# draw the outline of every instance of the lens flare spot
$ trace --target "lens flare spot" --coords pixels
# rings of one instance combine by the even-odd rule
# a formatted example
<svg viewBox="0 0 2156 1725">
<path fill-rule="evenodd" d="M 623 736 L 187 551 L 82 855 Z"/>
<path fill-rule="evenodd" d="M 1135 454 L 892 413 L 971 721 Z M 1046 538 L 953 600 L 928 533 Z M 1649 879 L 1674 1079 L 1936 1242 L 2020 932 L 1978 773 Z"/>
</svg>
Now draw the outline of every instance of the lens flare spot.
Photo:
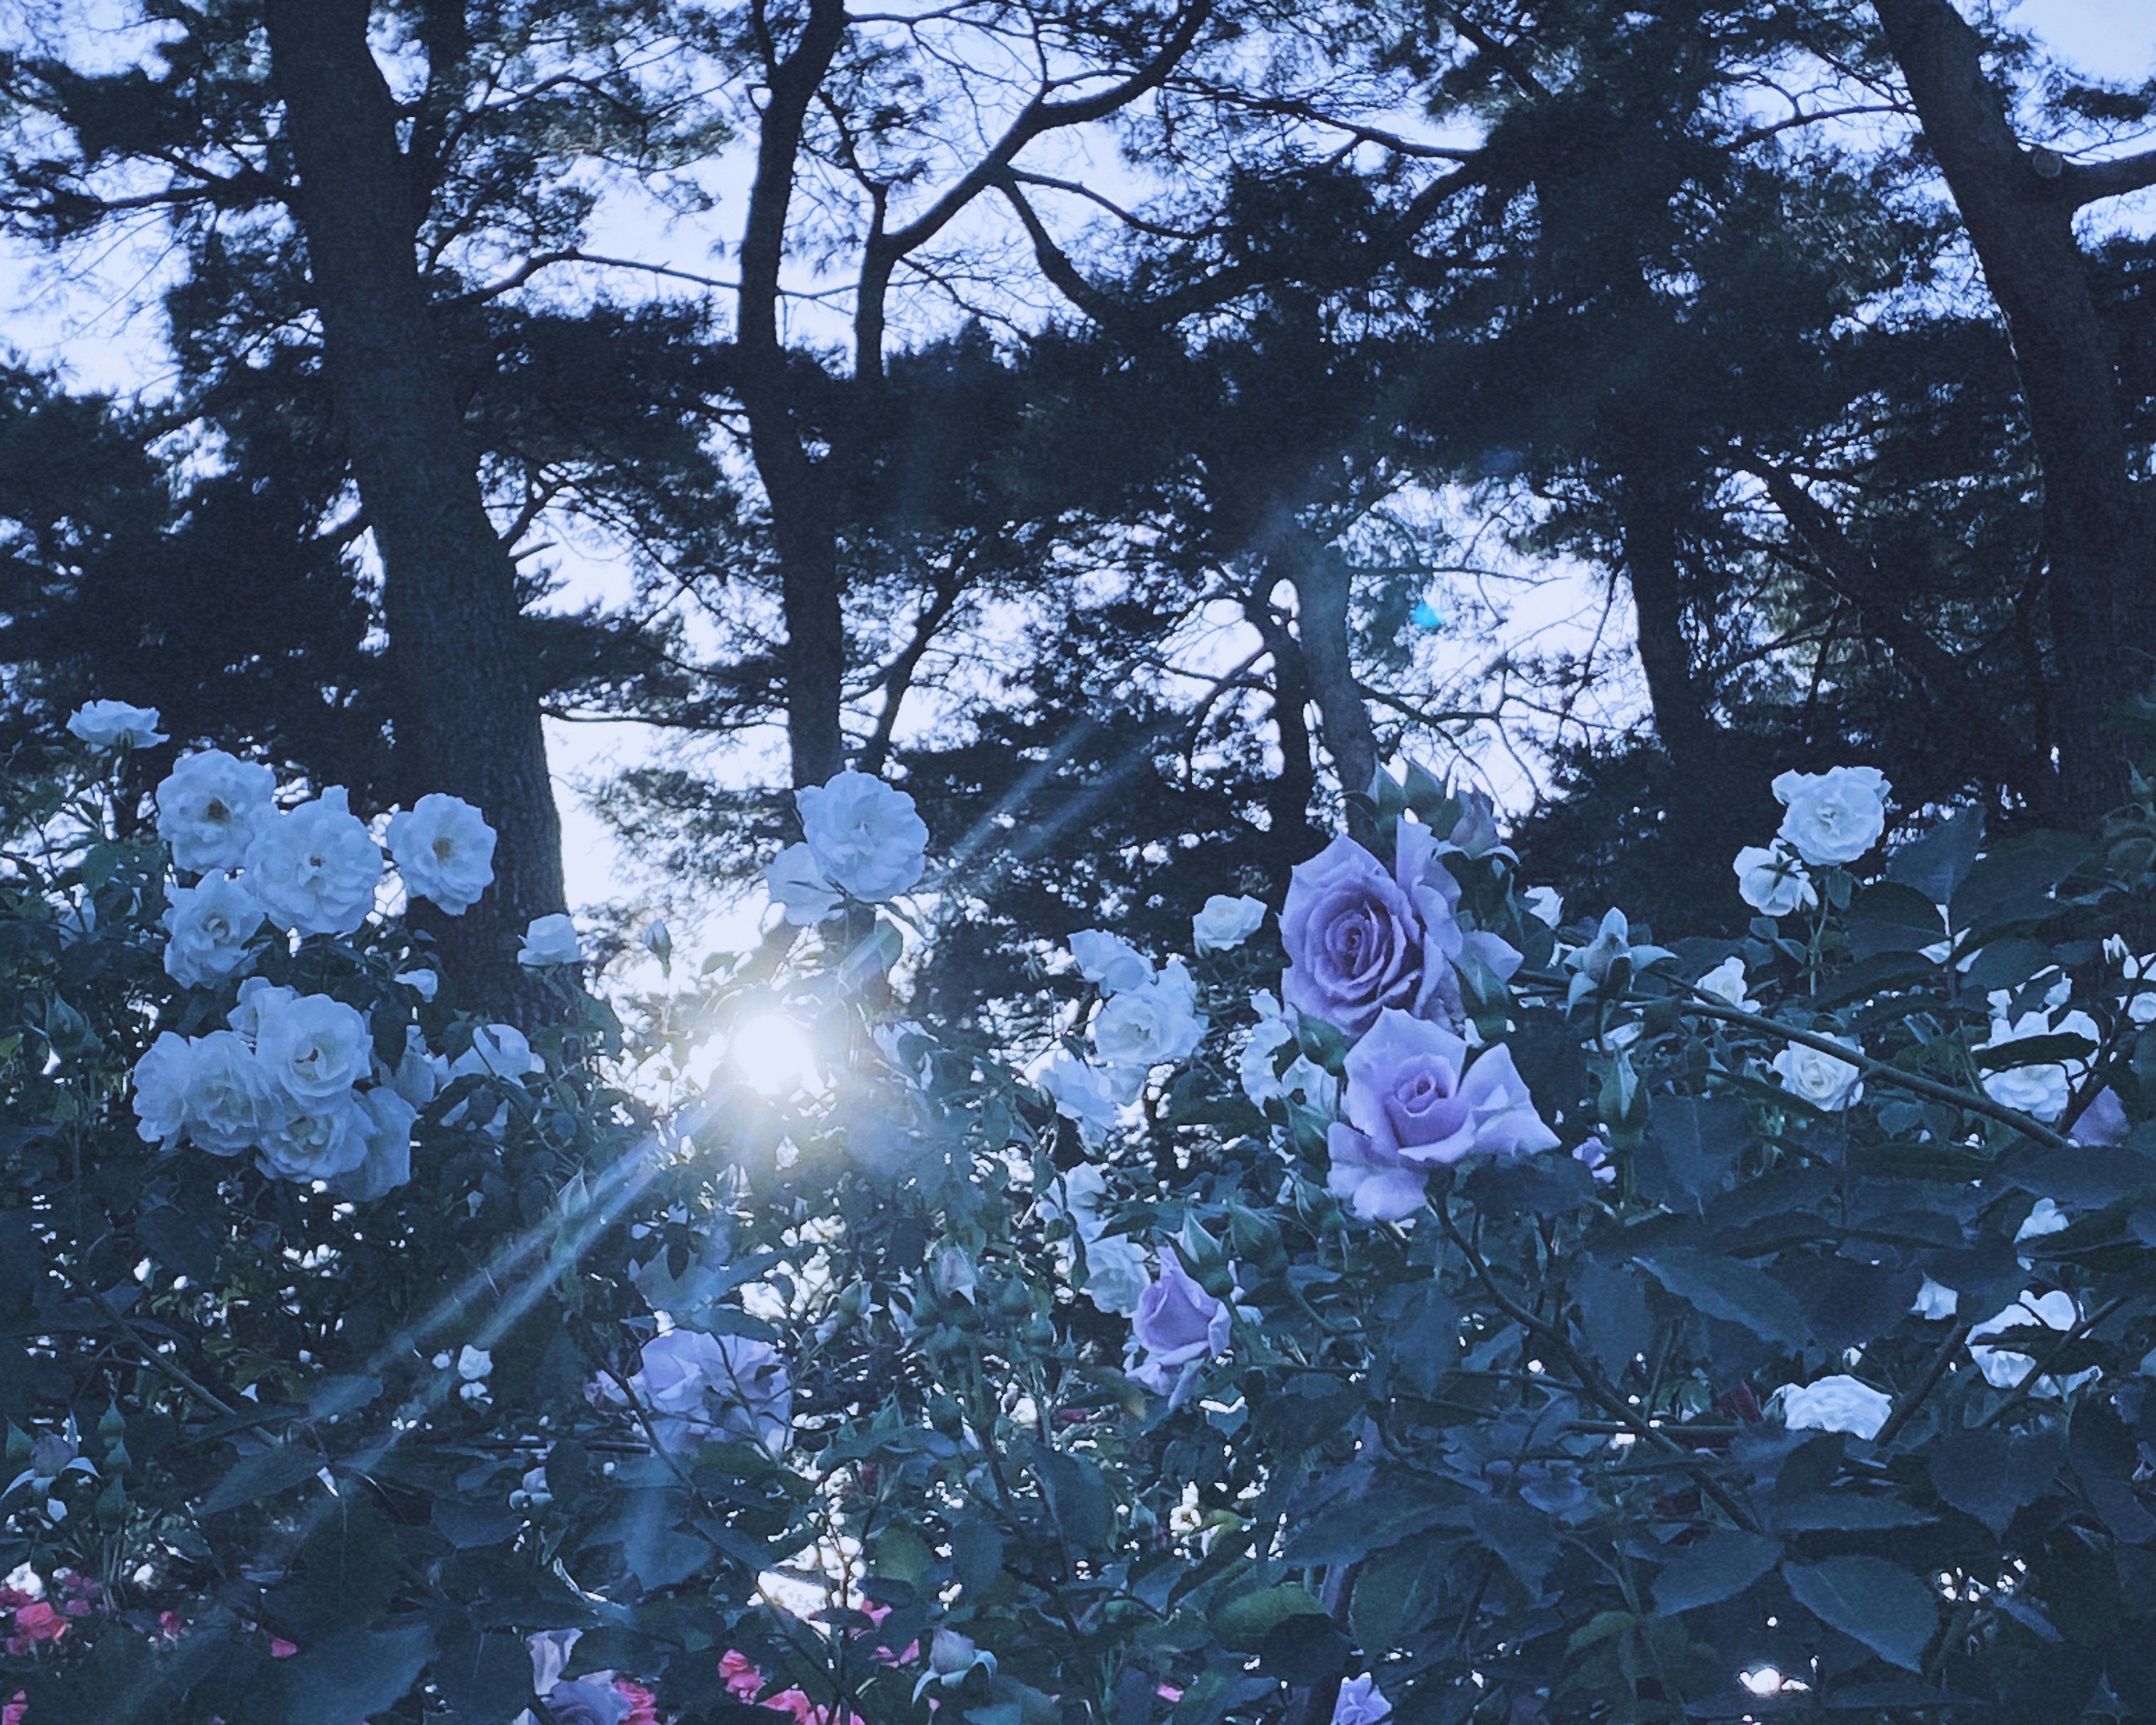
<svg viewBox="0 0 2156 1725">
<path fill-rule="evenodd" d="M 767 1097 L 790 1095 L 815 1086 L 818 1076 L 814 1046 L 803 1026 L 779 1011 L 766 1011 L 744 1019 L 735 1029 L 729 1043 L 728 1060 L 737 1076 Z"/>
</svg>

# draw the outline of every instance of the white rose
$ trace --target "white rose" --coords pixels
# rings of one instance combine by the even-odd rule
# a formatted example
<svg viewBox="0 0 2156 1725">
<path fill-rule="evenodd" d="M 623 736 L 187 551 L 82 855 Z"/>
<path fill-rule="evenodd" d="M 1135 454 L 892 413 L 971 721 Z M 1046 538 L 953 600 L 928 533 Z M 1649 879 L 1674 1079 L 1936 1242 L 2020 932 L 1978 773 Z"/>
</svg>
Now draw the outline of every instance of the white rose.
<svg viewBox="0 0 2156 1725">
<path fill-rule="evenodd" d="M 563 911 L 534 919 L 528 926 L 517 956 L 519 964 L 531 968 L 572 965 L 580 963 L 583 956 L 572 916 Z"/>
<path fill-rule="evenodd" d="M 1080 1237 L 1089 1243 L 1102 1237 L 1107 1224 L 1101 1212 L 1107 1199 L 1108 1189 L 1105 1176 L 1100 1168 L 1090 1163 L 1081 1163 L 1061 1174 L 1056 1183 L 1057 1190 L 1040 1198 L 1038 1207 L 1047 1219 L 1067 1218 Z"/>
<path fill-rule="evenodd" d="M 1091 1035 L 1098 1057 L 1108 1066 L 1144 1070 L 1156 1065 L 1184 1059 L 1198 1046 L 1205 1029 L 1205 1019 L 1195 1012 L 1195 984 L 1181 959 L 1171 960 L 1157 978 L 1142 987 L 1121 991 L 1106 1002 L 1091 1023 Z"/>
<path fill-rule="evenodd" d="M 1096 985 L 1106 996 L 1142 987 L 1151 982 L 1154 973 L 1151 960 L 1125 940 L 1103 931 L 1094 929 L 1074 932 L 1066 943 L 1085 979 Z"/>
<path fill-rule="evenodd" d="M 186 1123 L 189 1141 L 207 1152 L 221 1156 L 234 1155 L 256 1146 L 264 1132 L 280 1118 L 285 1106 L 259 1057 L 242 1036 L 228 1029 L 212 1032 L 192 1043 L 192 1062 L 186 1106 Z"/>
<path fill-rule="evenodd" d="M 509 1081 L 516 1081 L 527 1074 L 544 1071 L 544 1061 L 534 1054 L 523 1034 L 513 1025 L 498 1023 L 475 1029 L 470 1046 L 449 1065 L 452 1078 L 485 1073 Z"/>
<path fill-rule="evenodd" d="M 254 1045 L 265 1073 L 302 1111 L 326 1105 L 343 1097 L 371 1073 L 372 1047 L 367 1022 L 355 1009 L 323 994 L 300 996 L 260 1019 Z"/>
<path fill-rule="evenodd" d="M 1128 1317 L 1136 1311 L 1139 1299 L 1152 1280 L 1144 1250 L 1126 1236 L 1106 1236 L 1089 1240 L 1085 1250 L 1086 1277 L 1082 1290 L 1100 1312 Z"/>
<path fill-rule="evenodd" d="M 1261 926 L 1267 910 L 1262 901 L 1249 896 L 1229 897 L 1220 894 L 1209 896 L 1200 911 L 1193 919 L 1193 936 L 1196 949 L 1201 952 L 1232 950 L 1240 945 Z"/>
<path fill-rule="evenodd" d="M 544 1061 L 534 1055 L 522 1033 L 510 1024 L 498 1024 L 475 1029 L 470 1048 L 449 1065 L 449 1080 L 475 1076 L 490 1077 L 504 1084 L 516 1085 L 528 1074 L 544 1072 Z M 506 1122 L 507 1104 L 497 1102 L 484 1117 L 473 1120 L 481 1131 L 499 1137 Z M 467 1103 L 460 1102 L 443 1117 L 443 1124 L 455 1125 L 472 1112 Z"/>
<path fill-rule="evenodd" d="M 113 752 L 124 746 L 133 748 L 150 747 L 169 739 L 156 729 L 161 717 L 157 708 L 135 706 L 112 700 L 95 700 L 81 706 L 68 719 L 66 728 L 76 737 L 100 752 Z"/>
<path fill-rule="evenodd" d="M 206 875 L 197 886 L 173 888 L 162 921 L 169 937 L 162 961 L 168 975 L 184 987 L 207 988 L 230 977 L 249 961 L 248 942 L 264 920 L 262 908 L 246 884 L 220 870 Z"/>
<path fill-rule="evenodd" d="M 822 786 L 802 788 L 794 793 L 806 842 L 817 868 L 825 880 L 864 902 L 880 902 L 911 888 L 923 875 L 927 833 L 911 796 L 869 775 L 850 770 L 839 773 Z"/>
<path fill-rule="evenodd" d="M 797 927 L 814 927 L 835 916 L 843 906 L 843 898 L 824 878 L 806 843 L 798 843 L 784 848 L 766 868 L 765 879 L 771 901 L 781 906 L 785 920 Z"/>
<path fill-rule="evenodd" d="M 1696 987 L 1738 1010 L 1753 1010 L 1755 1004 L 1748 997 L 1744 963 L 1741 957 L 1732 956 L 1699 978 Z"/>
<path fill-rule="evenodd" d="M 1522 905 L 1528 913 L 1553 929 L 1562 924 L 1563 901 L 1555 889 L 1545 886 L 1527 889 L 1522 895 Z"/>
<path fill-rule="evenodd" d="M 639 1370 L 629 1379 L 629 1388 L 645 1406 L 670 1418 L 654 1423 L 662 1444 L 670 1449 L 685 1446 L 700 1438 L 725 1436 L 752 1439 L 775 1452 L 783 1446 L 790 1428 L 791 1391 L 785 1364 L 769 1344 L 737 1336 L 714 1337 L 696 1331 L 676 1328 L 653 1338 L 643 1347 Z M 619 1391 L 608 1384 L 601 1391 L 607 1400 L 620 1401 Z"/>
<path fill-rule="evenodd" d="M 2119 966 L 2124 981 L 2136 985 L 2125 997 L 2124 1006 L 2128 1019 L 2139 1026 L 2156 1022 L 2156 955 L 2133 956 L 2122 937 L 2115 935 L 2107 937 L 2103 949 L 2107 958 Z"/>
<path fill-rule="evenodd" d="M 292 1182 L 331 1181 L 359 1168 L 367 1158 L 369 1117 L 348 1091 L 336 1100 L 310 1111 L 290 1106 L 267 1126 L 257 1147 L 259 1163 L 265 1173 Z"/>
<path fill-rule="evenodd" d="M 1988 1070 L 1982 1078 L 1983 1089 L 1994 1101 L 2046 1122 L 2058 1119 L 2068 1107 L 2074 1078 L 2086 1069 L 2086 1062 L 2076 1061 L 2071 1065 L 2053 1063 Z M 2077 1010 L 2063 1014 L 2055 1026 L 2044 1011 L 2030 1012 L 2010 1024 L 2003 1019 L 1994 1019 L 1989 1038 L 1978 1048 L 1979 1052 L 2002 1048 L 2030 1038 L 2057 1034 L 2077 1035 L 2099 1046 L 2102 1040 L 2101 1030 L 2087 1014 Z"/>
<path fill-rule="evenodd" d="M 1275 1070 L 1279 1050 L 1296 1040 L 1295 1012 L 1283 1008 L 1269 993 L 1254 993 L 1251 1003 L 1260 1015 L 1237 1061 L 1239 1077 L 1245 1096 L 1260 1108 L 1270 1101 L 1300 1096 L 1321 1114 L 1332 1115 L 1337 1100 L 1337 1080 L 1304 1055 L 1297 1055 L 1282 1071 Z"/>
<path fill-rule="evenodd" d="M 1091 1146 L 1119 1125 L 1122 1109 L 1132 1099 L 1126 1081 L 1060 1050 L 1034 1073 L 1034 1081 L 1055 1101 L 1058 1114 L 1077 1123 L 1082 1142 Z"/>
<path fill-rule="evenodd" d="M 2065 1230 L 2071 1224 L 2071 1218 L 2060 1209 L 2055 1200 L 2047 1197 L 2038 1199 L 2018 1230 L 2014 1240 L 2017 1245 L 2025 1241 Z"/>
<path fill-rule="evenodd" d="M 1808 1386 L 1786 1385 L 1779 1393 L 1786 1428 L 1792 1430 L 1817 1430 L 1854 1435 L 1867 1441 L 1875 1438 L 1892 1411 L 1892 1398 L 1848 1375 L 1834 1375 Z"/>
<path fill-rule="evenodd" d="M 429 900 L 451 916 L 463 915 L 494 881 L 492 862 L 497 836 L 475 807 L 459 798 L 438 793 L 422 796 L 412 810 L 395 813 L 388 822 L 387 834 L 391 853 L 411 895 Z"/>
<path fill-rule="evenodd" d="M 170 1031 L 162 1034 L 133 1067 L 134 1102 L 138 1135 L 146 1142 L 158 1143 L 168 1150 L 178 1142 L 186 1130 L 187 1099 L 192 1086 L 195 1067 L 194 1049 L 186 1040 Z"/>
<path fill-rule="evenodd" d="M 2060 1290 L 2040 1296 L 2025 1290 L 2015 1304 L 1971 1328 L 1969 1337 L 1970 1356 L 1988 1383 L 1999 1389 L 2015 1389 L 2026 1382 L 2039 1363 L 2034 1357 L 2015 1350 L 1981 1345 L 1981 1338 L 2016 1330 L 2043 1327 L 2064 1334 L 2081 1323 L 2081 1312 L 2071 1295 Z M 2100 1368 L 2091 1368 L 2061 1380 L 2047 1375 L 2038 1380 L 2030 1393 L 2041 1399 L 2056 1399 L 2100 1376 Z"/>
<path fill-rule="evenodd" d="M 364 1142 L 364 1154 L 359 1164 L 335 1180 L 334 1188 L 339 1196 L 360 1202 L 373 1202 L 409 1180 L 413 1130 L 418 1112 L 411 1102 L 392 1088 L 377 1087 L 359 1094 L 355 1099 L 362 1117 L 360 1125 Z"/>
<path fill-rule="evenodd" d="M 1734 862 L 1740 896 L 1747 904 L 1767 916 L 1777 918 L 1817 904 L 1816 893 L 1801 862 L 1778 848 L 1748 846 L 1740 850 Z"/>
<path fill-rule="evenodd" d="M 1879 840 L 1885 825 L 1885 799 L 1892 788 L 1876 768 L 1836 767 L 1820 775 L 1785 772 L 1774 779 L 1772 788 L 1786 811 L 1778 837 L 1813 867 L 1845 864 L 1860 858 Z"/>
<path fill-rule="evenodd" d="M 357 930 L 372 910 L 384 865 L 381 850 L 364 824 L 349 812 L 347 794 L 341 787 L 331 787 L 317 799 L 273 818 L 255 837 L 247 853 L 248 877 L 270 920 L 280 927 L 303 934 L 348 934 Z"/>
<path fill-rule="evenodd" d="M 459 1378 L 468 1384 L 480 1381 L 490 1375 L 493 1363 L 490 1352 L 466 1343 L 461 1348 L 456 1361 L 456 1371 Z"/>
<path fill-rule="evenodd" d="M 254 836 L 275 817 L 275 777 L 266 766 L 241 761 L 222 751 L 210 750 L 183 757 L 157 788 L 157 831 L 170 846 L 176 866 L 192 872 L 236 869 L 244 863 Z"/>
<path fill-rule="evenodd" d="M 270 984 L 266 978 L 251 976 L 240 983 L 236 1004 L 227 1015 L 227 1024 L 253 1046 L 257 1045 L 264 1024 L 300 998 L 295 989 Z"/>
<path fill-rule="evenodd" d="M 1793 1045 L 1784 1048 L 1772 1061 L 1772 1070 L 1779 1076 L 1785 1089 L 1815 1106 L 1828 1112 L 1842 1111 L 1861 1098 L 1862 1092 L 1861 1069 L 1853 1063 L 1809 1046 Z M 1832 1039 L 1860 1053 L 1858 1045 L 1844 1038 Z"/>
<path fill-rule="evenodd" d="M 1958 1306 L 1958 1292 L 1926 1274 L 1911 1310 L 1928 1321 L 1941 1321 L 1956 1315 Z"/>
<path fill-rule="evenodd" d="M 393 1069 L 377 1060 L 375 1074 L 377 1083 L 393 1091 L 416 1109 L 427 1106 L 447 1081 L 447 1064 L 429 1049 L 424 1034 L 417 1025 L 407 1025 L 402 1054 Z"/>
</svg>

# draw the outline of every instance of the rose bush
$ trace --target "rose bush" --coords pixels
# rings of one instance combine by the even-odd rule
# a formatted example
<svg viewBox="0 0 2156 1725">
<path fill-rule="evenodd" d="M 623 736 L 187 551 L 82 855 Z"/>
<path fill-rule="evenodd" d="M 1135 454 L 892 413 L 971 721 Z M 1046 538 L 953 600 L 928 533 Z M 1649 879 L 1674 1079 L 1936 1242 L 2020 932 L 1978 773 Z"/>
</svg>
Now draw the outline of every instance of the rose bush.
<svg viewBox="0 0 2156 1725">
<path fill-rule="evenodd" d="M 2128 809 L 2100 842 L 2025 831 L 1988 844 L 1974 811 L 1933 823 L 1860 872 L 1886 834 L 1887 787 L 1858 773 L 1789 786 L 1786 843 L 1739 860 L 1744 937 L 1663 944 L 1610 906 L 1576 918 L 1522 881 L 1487 809 L 1414 773 L 1359 798 L 1360 831 L 1294 870 L 1274 937 L 1233 881 L 1193 926 L 1190 952 L 1143 952 L 1108 928 L 1041 932 L 1034 999 L 936 1014 L 911 995 L 913 955 L 968 905 L 932 878 L 911 803 L 860 774 L 801 793 L 803 836 L 773 869 L 773 937 L 613 1009 L 589 991 L 572 924 L 527 937 L 545 1009 L 516 1025 L 462 1008 L 382 885 L 471 904 L 482 845 L 465 817 L 380 829 L 328 797 L 280 810 L 271 779 L 228 756 L 180 762 L 159 788 L 155 840 L 87 750 L 77 779 L 23 794 L 45 828 L 0 884 L 0 1397 L 14 1476 L 0 1507 L 12 1717 L 292 1725 L 374 1721 L 919 1722 L 1077 1725 L 1738 1719 L 1794 1707 L 1871 1719 L 2156 1717 L 2156 1425 L 2142 1363 L 2156 1336 L 2156 1045 L 2133 953 L 2150 945 L 2156 808 Z M 798 1073 L 767 1070 L 775 1037 L 801 1041 Z"/>
</svg>

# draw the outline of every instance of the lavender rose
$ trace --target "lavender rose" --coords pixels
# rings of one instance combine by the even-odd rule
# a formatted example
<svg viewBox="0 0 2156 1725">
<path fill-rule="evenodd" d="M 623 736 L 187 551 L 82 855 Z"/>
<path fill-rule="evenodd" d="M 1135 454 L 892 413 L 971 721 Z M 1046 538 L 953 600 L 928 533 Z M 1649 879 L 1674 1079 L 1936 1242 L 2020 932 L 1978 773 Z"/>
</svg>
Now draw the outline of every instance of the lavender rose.
<svg viewBox="0 0 2156 1725">
<path fill-rule="evenodd" d="M 1507 1048 L 1489 1048 L 1470 1066 L 1466 1040 L 1441 1025 L 1389 1009 L 1346 1058 L 1346 1127 L 1335 1126 L 1329 1139 L 1332 1165 L 1328 1186 L 1366 1219 L 1400 1219 L 1419 1206 L 1428 1172 L 1475 1155 L 1513 1156 L 1555 1148 L 1559 1141 L 1540 1118 Z"/>
<path fill-rule="evenodd" d="M 1283 942 L 1291 965 L 1282 977 L 1282 996 L 1289 1005 L 1333 1026 L 1345 1037 L 1359 1036 L 1387 1008 L 1409 1009 L 1417 1005 L 1423 987 L 1423 927 L 1410 898 L 1366 849 L 1343 836 L 1292 870 L 1281 921 Z"/>
<path fill-rule="evenodd" d="M 1188 1274 L 1173 1251 L 1163 1250 L 1161 1275 L 1139 1296 L 1132 1320 L 1132 1344 L 1147 1357 L 1129 1373 L 1134 1379 L 1178 1402 L 1186 1394 L 1199 1365 L 1225 1353 L 1232 1324 L 1232 1313 L 1227 1303 L 1209 1294 Z M 1178 1377 L 1171 1390 L 1171 1373 Z"/>
</svg>

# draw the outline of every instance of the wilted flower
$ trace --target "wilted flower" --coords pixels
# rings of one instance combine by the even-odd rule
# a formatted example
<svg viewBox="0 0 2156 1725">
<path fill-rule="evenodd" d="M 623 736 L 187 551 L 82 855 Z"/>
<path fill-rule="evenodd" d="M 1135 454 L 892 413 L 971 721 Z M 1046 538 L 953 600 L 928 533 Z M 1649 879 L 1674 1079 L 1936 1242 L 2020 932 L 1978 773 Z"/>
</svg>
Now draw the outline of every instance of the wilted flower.
<svg viewBox="0 0 2156 1725">
<path fill-rule="evenodd" d="M 1568 953 L 1564 963 L 1574 973 L 1568 988 L 1568 1002 L 1574 1004 L 1599 988 L 1617 981 L 1625 982 L 1654 963 L 1673 956 L 1665 948 L 1650 944 L 1633 944 L 1628 919 L 1622 911 L 1614 907 L 1605 913 L 1589 945 Z"/>
<path fill-rule="evenodd" d="M 824 879 L 864 902 L 879 902 L 911 889 L 924 872 L 927 831 L 910 795 L 866 774 L 848 769 L 819 786 L 797 789 L 795 799 L 808 851 Z"/>
<path fill-rule="evenodd" d="M 1877 843 L 1885 828 L 1885 799 L 1892 788 L 1877 769 L 1867 767 L 1835 767 L 1822 775 L 1786 772 L 1774 779 L 1772 788 L 1786 811 L 1778 837 L 1813 867 L 1854 862 Z"/>
<path fill-rule="evenodd" d="M 1240 946 L 1261 926 L 1267 910 L 1263 901 L 1255 897 L 1214 895 L 1209 897 L 1199 912 L 1193 919 L 1194 945 L 1201 952 L 1231 950 Z"/>
<path fill-rule="evenodd" d="M 156 729 L 161 716 L 156 707 L 137 707 L 115 700 L 93 700 L 77 709 L 66 722 L 66 728 L 74 735 L 100 752 L 114 752 L 123 746 L 142 749 L 169 740 Z"/>
<path fill-rule="evenodd" d="M 1789 1045 L 1774 1057 L 1770 1067 L 1780 1077 L 1784 1090 L 1822 1111 L 1842 1111 L 1862 1096 L 1861 1069 L 1852 1062 L 1804 1045 Z M 1855 1052 L 1861 1052 L 1857 1044 L 1845 1038 L 1833 1038 Z"/>
<path fill-rule="evenodd" d="M 970 1638 L 948 1629 L 938 1629 L 932 1638 L 927 1669 L 916 1683 L 913 1697 L 916 1702 L 931 1686 L 951 1687 L 963 1684 L 967 1676 L 978 1666 L 993 1674 L 998 1665 L 993 1654 L 978 1650 Z"/>
<path fill-rule="evenodd" d="M 255 836 L 246 854 L 247 877 L 270 920 L 280 927 L 304 934 L 345 934 L 357 930 L 371 910 L 384 866 L 381 851 L 364 824 L 350 813 L 346 790 L 332 786 L 317 799 L 285 814 L 274 815 Z"/>
<path fill-rule="evenodd" d="M 1785 1385 L 1779 1392 L 1787 1429 L 1845 1433 L 1869 1440 L 1876 1437 L 1893 1409 L 1892 1398 L 1848 1375 L 1838 1374 L 1823 1378 L 1809 1386 Z"/>
<path fill-rule="evenodd" d="M 564 911 L 534 918 L 526 927 L 516 960 L 526 968 L 572 965 L 580 963 L 583 956 L 572 916 Z"/>
<path fill-rule="evenodd" d="M 413 809 L 393 814 L 387 825 L 389 848 L 410 894 L 429 900 L 451 916 L 463 915 L 492 883 L 496 834 L 476 808 L 462 799 L 439 793 L 421 796 Z"/>
<path fill-rule="evenodd" d="M 213 749 L 183 757 L 157 788 L 157 831 L 170 846 L 176 865 L 196 873 L 242 866 L 256 834 L 275 816 L 275 776 L 266 766 L 240 761 L 225 752 Z"/>
<path fill-rule="evenodd" d="M 209 873 L 196 886 L 172 888 L 162 922 L 169 934 L 162 962 L 167 974 L 183 987 L 209 988 L 233 975 L 249 961 L 248 942 L 264 921 L 262 908 L 247 884 L 221 870 Z"/>
</svg>

